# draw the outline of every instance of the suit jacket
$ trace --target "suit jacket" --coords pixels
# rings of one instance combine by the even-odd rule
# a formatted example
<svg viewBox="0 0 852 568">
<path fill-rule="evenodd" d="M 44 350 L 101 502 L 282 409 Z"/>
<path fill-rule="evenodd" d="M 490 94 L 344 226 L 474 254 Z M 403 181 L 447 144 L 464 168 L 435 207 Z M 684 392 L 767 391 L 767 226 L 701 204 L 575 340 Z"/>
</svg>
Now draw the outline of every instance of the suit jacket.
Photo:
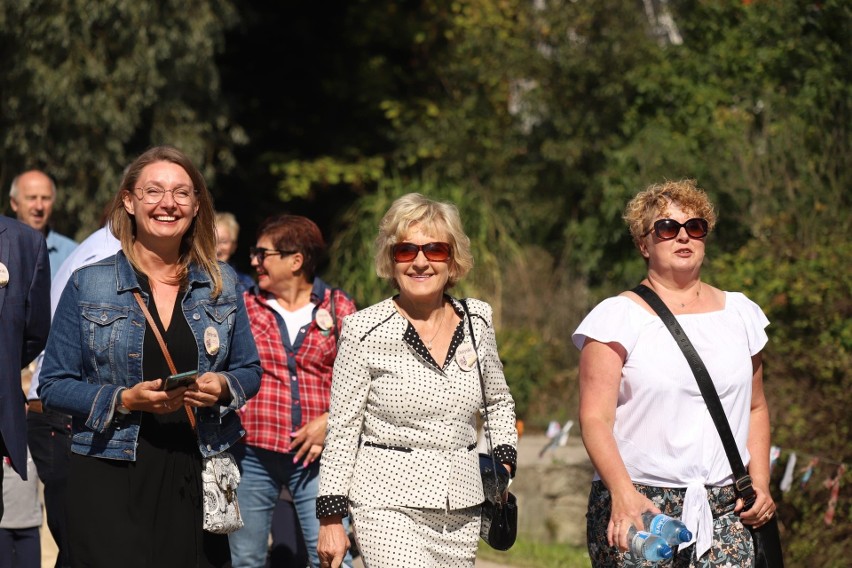
<svg viewBox="0 0 852 568">
<path fill-rule="evenodd" d="M 325 448 L 322 452 L 318 512 L 334 499 L 348 498 L 355 505 L 459 509 L 479 505 L 484 499 L 477 449 L 477 416 L 481 413 L 483 397 L 476 365 L 459 365 L 456 355 L 460 346 L 452 346 L 447 364 L 440 370 L 406 338 L 410 324 L 396 309 L 393 301 L 389 299 L 344 318 L 333 375 L 331 407 Z M 472 299 L 468 302 L 485 384 L 493 446 L 508 446 L 513 454 L 517 443 L 513 400 L 504 377 L 491 320 L 492 310 L 487 303 Z M 455 338 L 462 344 L 470 345 L 467 321 L 459 302 L 452 300 L 457 313 L 462 317 L 463 332 L 457 329 Z"/>
<path fill-rule="evenodd" d="M 25 397 L 21 383 L 21 369 L 32 361 L 45 347 L 50 325 L 50 267 L 45 239 L 41 233 L 9 217 L 0 216 L 0 261 L 8 272 L 9 283 L 0 288 L 0 431 L 13 467 L 22 478 L 26 479 L 27 450 L 26 441 Z"/>
</svg>

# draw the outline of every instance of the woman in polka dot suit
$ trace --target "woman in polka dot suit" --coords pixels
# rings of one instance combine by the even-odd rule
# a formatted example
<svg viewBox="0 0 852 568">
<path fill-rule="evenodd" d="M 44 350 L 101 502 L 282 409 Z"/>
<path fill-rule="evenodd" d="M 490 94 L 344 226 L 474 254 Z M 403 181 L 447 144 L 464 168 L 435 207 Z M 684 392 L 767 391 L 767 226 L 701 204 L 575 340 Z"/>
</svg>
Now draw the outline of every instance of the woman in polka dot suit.
<svg viewBox="0 0 852 568">
<path fill-rule="evenodd" d="M 475 360 L 479 358 L 485 383 L 493 447 L 498 460 L 513 474 L 515 468 L 517 436 L 513 400 L 506 383 L 497 351 L 491 306 L 475 299 L 467 302 L 474 331 L 476 350 L 470 339 L 466 313 L 460 302 L 445 293 L 473 267 L 473 257 L 455 205 L 431 200 L 419 194 L 408 194 L 395 201 L 380 223 L 375 260 L 377 274 L 393 283 L 400 293 L 344 319 L 332 383 L 332 397 L 326 444 L 321 460 L 317 514 L 321 522 L 318 550 L 323 567 L 338 568 L 349 543 L 341 519 L 351 513 L 359 548 L 367 568 L 474 567 L 479 534 L 481 504 L 484 499 L 477 454 L 477 417 L 482 411 L 482 394 Z"/>
</svg>

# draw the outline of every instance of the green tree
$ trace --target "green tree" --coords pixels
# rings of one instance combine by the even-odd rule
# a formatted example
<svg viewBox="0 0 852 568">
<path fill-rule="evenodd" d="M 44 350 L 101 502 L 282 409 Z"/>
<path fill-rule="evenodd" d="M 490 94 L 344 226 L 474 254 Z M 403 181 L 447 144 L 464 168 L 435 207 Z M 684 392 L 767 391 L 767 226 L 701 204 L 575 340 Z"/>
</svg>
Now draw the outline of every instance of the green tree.
<svg viewBox="0 0 852 568">
<path fill-rule="evenodd" d="M 235 22 L 236 13 L 228 0 L 178 2 L 173 0 L 159 1 L 106 0 L 97 2 L 70 0 L 65 2 L 0 0 L 0 48 L 4 61 L 0 74 L 0 181 L 5 188 L 23 168 L 39 167 L 54 176 L 61 193 L 54 224 L 63 232 L 84 234 L 97 226 L 103 205 L 114 193 L 126 165 L 141 151 L 153 144 L 170 143 L 184 149 L 202 168 L 210 181 L 217 168 L 225 170 L 233 165 L 232 148 L 245 140 L 245 133 L 231 120 L 220 96 L 219 76 L 214 55 L 223 48 L 224 30 Z M 8 193 L 4 190 L 0 204 L 5 206 Z"/>
<path fill-rule="evenodd" d="M 717 2 L 671 2 L 683 44 L 658 43 L 637 5 L 620 2 L 470 2 L 437 6 L 411 45 L 431 55 L 410 85 L 418 87 L 381 102 L 395 148 L 382 157 L 395 171 L 423 173 L 488 203 L 525 256 L 542 254 L 545 262 L 518 264 L 504 256 L 503 286 L 475 290 L 485 296 L 500 293 L 507 360 L 550 375 L 552 381 L 516 388 L 524 403 L 566 384 L 554 369 L 571 369 L 568 338 L 582 313 L 600 298 L 635 284 L 645 271 L 620 218 L 625 202 L 642 186 L 665 179 L 696 178 L 718 206 L 721 220 L 712 240 L 707 278 L 727 289 L 746 291 L 764 308 L 773 322 L 766 372 L 775 441 L 848 461 L 849 420 L 844 411 L 848 401 L 849 305 L 849 191 L 850 60 L 848 56 L 852 7 L 843 1 L 803 2 L 725 0 Z M 850 528 L 848 506 L 842 506 L 827 537 L 818 517 L 825 501 L 824 489 L 800 495 L 778 496 L 790 562 L 838 566 Z M 536 312 L 517 277 L 528 270 L 550 310 Z M 573 279 L 589 284 L 589 290 L 569 287 Z M 528 363 L 538 355 L 549 358 L 541 367 Z M 564 402 L 572 400 L 571 386 L 561 390 Z M 841 402 L 827 411 L 825 399 Z"/>
<path fill-rule="evenodd" d="M 762 227 L 761 234 L 737 252 L 721 255 L 712 262 L 710 278 L 724 289 L 747 290 L 751 298 L 762 306 L 771 323 L 768 332 L 770 339 L 764 354 L 766 392 L 770 407 L 773 443 L 785 450 L 782 463 L 789 459 L 791 450 L 797 451 L 805 464 L 812 454 L 823 458 L 811 483 L 805 487 L 795 484 L 789 493 L 776 492 L 783 468 L 776 468 L 772 486 L 782 524 L 787 562 L 791 565 L 845 566 L 848 553 L 845 545 L 852 534 L 852 509 L 846 496 L 841 495 L 833 523 L 828 527 L 823 520 L 829 500 L 829 491 L 822 482 L 835 475 L 839 462 L 849 464 L 852 423 L 848 409 L 852 387 L 852 376 L 848 371 L 852 361 L 852 246 L 848 239 L 840 240 L 824 235 L 820 242 L 803 242 L 798 239 L 797 225 L 785 214 Z M 848 469 L 840 481 L 843 487 L 852 482 L 852 473 Z"/>
</svg>

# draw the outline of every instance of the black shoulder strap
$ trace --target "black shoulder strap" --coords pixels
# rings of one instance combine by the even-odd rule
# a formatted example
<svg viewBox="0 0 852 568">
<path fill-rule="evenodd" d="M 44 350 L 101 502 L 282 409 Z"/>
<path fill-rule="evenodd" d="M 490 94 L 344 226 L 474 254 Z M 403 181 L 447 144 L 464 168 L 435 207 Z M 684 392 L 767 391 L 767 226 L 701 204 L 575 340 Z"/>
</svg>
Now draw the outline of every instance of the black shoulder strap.
<svg viewBox="0 0 852 568">
<path fill-rule="evenodd" d="M 499 488 L 500 485 L 497 476 L 496 463 L 496 459 L 494 455 L 490 431 L 490 425 L 488 417 L 487 399 L 485 393 L 485 385 L 478 353 L 477 351 L 476 363 L 482 394 L 486 442 L 487 440 L 488 453 L 492 462 L 492 470 L 494 475 L 495 487 Z M 460 299 L 459 301 L 463 307 L 467 320 L 473 348 L 476 353 L 477 348 L 471 316 L 467 304 L 466 299 Z M 495 495 L 495 501 L 498 505 L 502 503 L 502 495 Z"/>
<path fill-rule="evenodd" d="M 641 284 L 632 290 L 654 309 L 673 336 L 683 353 L 695 376 L 697 383 L 720 436 L 735 478 L 735 486 L 738 493 L 744 500 L 746 510 L 750 508 L 756 498 L 751 479 L 742 461 L 728 421 L 711 378 L 699 355 L 672 313 L 665 304 L 654 291 Z"/>
</svg>

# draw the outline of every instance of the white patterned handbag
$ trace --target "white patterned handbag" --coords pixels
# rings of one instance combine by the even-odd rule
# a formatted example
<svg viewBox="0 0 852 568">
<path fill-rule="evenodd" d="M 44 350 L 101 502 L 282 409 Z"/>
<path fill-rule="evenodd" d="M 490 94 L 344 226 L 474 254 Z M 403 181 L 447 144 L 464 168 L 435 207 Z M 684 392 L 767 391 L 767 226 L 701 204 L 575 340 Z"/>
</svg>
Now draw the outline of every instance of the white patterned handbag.
<svg viewBox="0 0 852 568">
<path fill-rule="evenodd" d="M 228 452 L 223 452 L 210 457 L 203 458 L 201 475 L 203 496 L 203 527 L 206 531 L 217 534 L 229 534 L 242 528 L 244 524 L 240 514 L 236 491 L 240 481 L 240 473 L 233 455 Z"/>
</svg>

